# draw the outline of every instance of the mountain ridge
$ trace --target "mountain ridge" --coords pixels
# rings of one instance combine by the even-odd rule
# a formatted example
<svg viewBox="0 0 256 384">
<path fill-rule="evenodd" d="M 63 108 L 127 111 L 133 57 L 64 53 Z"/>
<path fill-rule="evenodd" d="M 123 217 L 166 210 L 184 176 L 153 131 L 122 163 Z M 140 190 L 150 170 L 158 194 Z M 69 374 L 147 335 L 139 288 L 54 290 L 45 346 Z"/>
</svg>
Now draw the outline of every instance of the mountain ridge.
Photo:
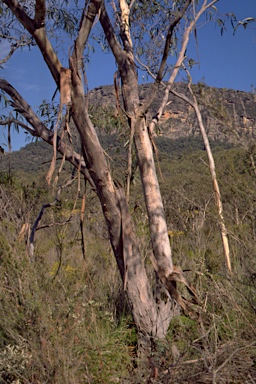
<svg viewBox="0 0 256 384">
<path fill-rule="evenodd" d="M 212 147 L 218 146 L 220 142 L 223 148 L 233 145 L 247 147 L 252 144 L 256 137 L 256 94 L 240 91 L 209 87 L 200 83 L 192 87 L 198 99 L 206 130 Z M 170 95 L 165 112 L 156 130 L 157 144 L 164 152 L 168 152 L 168 147 L 174 153 L 177 146 L 177 151 L 186 146 L 192 149 L 204 148 L 197 120 L 193 108 L 183 101 L 175 96 Z M 108 85 L 94 88 L 89 94 L 89 105 L 97 109 L 98 121 L 101 126 L 98 130 L 103 147 L 110 156 L 115 158 L 115 148 L 120 147 L 119 156 L 126 153 L 122 140 L 119 136 L 123 128 L 118 129 L 113 126 L 118 115 L 116 108 L 116 94 L 114 86 Z M 52 147 L 40 141 L 36 143 L 29 143 L 18 151 L 13 152 L 10 156 L 1 154 L 0 165 L 0 172 L 8 170 L 10 160 L 12 170 L 24 170 L 31 172 L 48 167 L 52 157 Z M 160 90 L 155 100 L 147 115 L 148 123 L 157 111 L 161 101 Z M 140 99 L 142 103 L 150 91 L 151 83 L 147 83 L 139 86 Z M 185 83 L 175 83 L 175 90 L 191 97 Z M 106 123 L 101 115 L 104 109 L 112 118 Z M 195 145 L 195 140 L 202 142 Z M 107 126 L 114 127 L 108 131 Z M 181 147 L 181 139 L 184 139 Z"/>
<path fill-rule="evenodd" d="M 238 137 L 244 140 L 250 136 L 255 139 L 256 127 L 256 95 L 252 93 L 236 90 L 221 88 L 210 87 L 202 83 L 193 85 L 193 90 L 198 99 L 204 121 L 209 137 L 213 140 L 228 141 L 236 144 Z M 170 138 L 175 139 L 180 137 L 200 134 L 199 128 L 193 108 L 182 100 L 177 97 L 170 94 L 164 114 L 160 121 L 158 133 Z M 111 85 L 95 87 L 89 94 L 89 103 L 96 107 L 103 107 L 115 108 L 117 102 L 115 88 Z M 150 109 L 148 115 L 149 120 L 156 114 L 161 102 L 161 90 L 159 90 L 157 96 Z M 139 94 L 141 102 L 145 100 L 150 91 L 151 83 L 139 85 Z M 188 88 L 186 83 L 175 83 L 174 88 L 177 92 L 182 93 L 191 98 Z M 119 103 L 121 98 L 119 97 Z"/>
</svg>

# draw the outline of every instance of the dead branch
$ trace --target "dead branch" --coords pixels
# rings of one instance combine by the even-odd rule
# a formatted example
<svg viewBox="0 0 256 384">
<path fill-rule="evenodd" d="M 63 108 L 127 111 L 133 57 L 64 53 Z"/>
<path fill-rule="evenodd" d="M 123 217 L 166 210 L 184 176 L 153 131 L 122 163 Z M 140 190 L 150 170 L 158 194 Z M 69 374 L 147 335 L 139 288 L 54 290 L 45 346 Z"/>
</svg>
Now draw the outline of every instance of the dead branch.
<svg viewBox="0 0 256 384">
<path fill-rule="evenodd" d="M 39 227 L 39 224 L 43 216 L 45 209 L 56 205 L 60 203 L 60 194 L 62 190 L 63 189 L 67 187 L 73 183 L 74 179 L 73 174 L 70 179 L 64 184 L 58 187 L 57 193 L 55 198 L 53 202 L 44 204 L 41 209 L 35 221 L 30 234 L 28 244 L 28 253 L 30 261 L 32 262 L 34 258 L 34 242 L 35 234 L 37 230 L 49 227 L 55 225 L 63 225 L 71 221 L 71 216 L 63 223 L 59 223 L 49 224 Z"/>
<path fill-rule="evenodd" d="M 169 97 L 169 92 L 172 86 L 182 64 L 185 58 L 185 54 L 190 38 L 190 34 L 195 27 L 197 22 L 203 13 L 215 3 L 219 0 L 213 0 L 207 4 L 207 0 L 204 1 L 200 9 L 191 21 L 185 31 L 183 35 L 182 45 L 176 62 L 174 66 L 171 74 L 169 78 L 161 104 L 156 114 L 153 118 L 150 124 L 149 129 L 150 132 L 154 132 L 154 129 L 161 117 L 166 107 Z"/>
<path fill-rule="evenodd" d="M 240 352 L 246 349 L 254 346 L 255 344 L 256 346 L 256 342 L 255 340 L 250 343 L 242 347 L 235 349 L 228 357 L 219 367 L 215 369 L 213 373 L 215 378 L 215 375 L 231 360 L 233 356 L 239 352 Z"/>
</svg>

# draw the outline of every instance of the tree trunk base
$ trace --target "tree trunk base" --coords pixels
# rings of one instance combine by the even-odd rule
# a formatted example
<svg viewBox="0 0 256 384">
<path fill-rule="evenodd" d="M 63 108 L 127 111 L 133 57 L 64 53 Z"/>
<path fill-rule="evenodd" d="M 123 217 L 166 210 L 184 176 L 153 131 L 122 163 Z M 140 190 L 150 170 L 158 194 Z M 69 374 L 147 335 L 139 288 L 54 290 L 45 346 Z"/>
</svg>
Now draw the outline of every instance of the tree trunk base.
<svg viewBox="0 0 256 384">
<path fill-rule="evenodd" d="M 137 339 L 138 340 L 137 357 L 137 375 L 138 375 L 137 379 L 139 379 L 141 384 L 148 383 L 148 380 L 150 376 L 151 368 L 152 345 L 152 338 L 148 335 L 146 335 L 139 331 Z"/>
</svg>

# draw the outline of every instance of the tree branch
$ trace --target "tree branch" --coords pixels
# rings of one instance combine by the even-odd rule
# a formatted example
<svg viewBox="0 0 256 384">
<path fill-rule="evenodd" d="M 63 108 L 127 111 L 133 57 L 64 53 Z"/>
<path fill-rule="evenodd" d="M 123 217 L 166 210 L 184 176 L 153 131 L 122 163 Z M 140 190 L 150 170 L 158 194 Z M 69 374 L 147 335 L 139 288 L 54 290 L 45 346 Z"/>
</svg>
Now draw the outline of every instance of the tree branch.
<svg viewBox="0 0 256 384">
<path fill-rule="evenodd" d="M 36 27 L 36 28 L 40 28 L 45 26 L 45 21 L 46 5 L 45 0 L 36 0 L 35 11 L 35 15 L 34 19 Z"/>
<path fill-rule="evenodd" d="M 184 6 L 181 11 L 179 11 L 177 15 L 174 19 L 170 24 L 168 32 L 165 43 L 164 51 L 162 57 L 159 69 L 156 78 L 155 82 L 151 90 L 150 94 L 148 98 L 143 104 L 143 105 L 140 109 L 142 114 L 145 114 L 154 100 L 156 96 L 158 85 L 162 80 L 164 75 L 164 70 L 169 53 L 170 46 L 173 35 L 175 28 L 183 17 L 189 5 L 191 4 L 192 0 L 187 0 Z M 150 130 L 151 133 L 154 130 Z"/>
<path fill-rule="evenodd" d="M 34 20 L 30 18 L 24 10 L 22 6 L 19 4 L 17 0 L 3 0 L 3 1 L 16 17 L 27 31 L 28 31 L 32 36 L 35 31 L 36 27 Z"/>
<path fill-rule="evenodd" d="M 169 95 L 170 90 L 179 71 L 185 58 L 185 54 L 189 41 L 189 37 L 191 32 L 195 26 L 198 20 L 205 11 L 209 8 L 215 3 L 219 0 L 214 0 L 207 4 L 208 0 L 204 0 L 204 1 L 200 9 L 194 17 L 194 18 L 186 29 L 183 35 L 183 39 L 181 48 L 179 53 L 178 58 L 174 67 L 166 88 L 162 102 L 159 108 L 157 113 L 152 120 L 149 127 L 149 131 L 153 134 L 155 125 L 157 124 L 165 109 L 166 105 L 168 101 Z"/>
<path fill-rule="evenodd" d="M 38 137 L 38 136 L 34 130 L 26 124 L 22 122 L 19 120 L 12 118 L 8 118 L 10 119 L 0 120 L 0 125 L 4 125 L 15 124 L 21 127 L 26 130 L 33 136 Z"/>
<path fill-rule="evenodd" d="M 178 11 L 178 14 L 170 24 L 168 32 L 165 43 L 164 51 L 162 57 L 161 63 L 159 69 L 156 79 L 157 83 L 158 82 L 162 81 L 163 77 L 164 70 L 169 53 L 171 42 L 175 28 L 180 21 L 183 17 L 189 5 L 191 4 L 192 0 L 187 0 L 184 6 L 181 11 Z"/>
<path fill-rule="evenodd" d="M 94 22 L 96 16 L 99 12 L 100 8 L 102 4 L 102 0 L 92 0 L 89 4 L 87 11 L 84 8 L 82 15 L 80 23 L 80 27 L 79 32 L 77 38 L 75 42 L 75 48 L 72 55 L 74 61 L 75 57 L 76 59 L 79 64 L 82 59 L 83 51 L 84 49 Z"/>
<path fill-rule="evenodd" d="M 23 37 L 23 39 L 19 40 L 16 38 L 12 36 L 8 36 L 1 34 L 0 33 L 0 37 L 7 40 L 14 40 L 15 42 L 10 43 L 10 50 L 9 52 L 4 59 L 0 60 L 0 65 L 1 65 L 7 62 L 16 50 L 20 47 L 33 44 L 33 40 L 32 38 L 27 40 Z"/>
<path fill-rule="evenodd" d="M 123 64 L 126 59 L 126 55 L 117 39 L 115 34 L 114 29 L 107 13 L 104 2 L 103 3 L 101 9 L 100 17 L 100 21 L 111 50 L 118 64 L 118 67 L 122 67 Z"/>
<path fill-rule="evenodd" d="M 37 116 L 32 109 L 28 104 L 16 90 L 4 79 L 0 78 L 0 88 L 8 94 L 13 100 L 12 105 L 16 111 L 22 114 L 22 115 L 33 128 L 34 129 L 33 133 L 26 125 L 26 129 L 35 136 L 39 137 L 49 144 L 53 146 L 53 138 L 54 134 L 48 129 L 46 127 Z M 81 172 L 86 178 L 95 190 L 95 186 L 86 166 L 84 159 L 83 158 L 81 162 L 81 156 L 65 143 L 61 139 L 58 135 L 57 140 L 57 148 L 58 152 L 65 156 L 66 160 L 73 164 L 78 170 L 81 166 Z"/>
<path fill-rule="evenodd" d="M 121 37 L 123 41 L 124 47 L 126 52 L 131 55 L 132 53 L 132 45 L 133 47 L 130 31 L 130 26 L 129 28 L 130 22 L 129 18 L 130 16 L 130 9 L 128 5 L 126 0 L 121 0 L 119 1 L 121 13 L 121 26 L 120 24 L 121 30 Z"/>
<path fill-rule="evenodd" d="M 206 130 L 203 121 L 201 111 L 200 111 L 197 99 L 191 87 L 192 79 L 190 75 L 185 68 L 189 81 L 188 88 L 192 96 L 193 100 L 182 94 L 175 91 L 171 88 L 170 90 L 174 95 L 187 102 L 195 111 L 207 154 L 212 179 L 215 198 L 215 202 L 218 212 L 219 219 L 219 223 L 222 239 L 223 249 L 227 267 L 229 273 L 232 273 L 228 235 L 227 229 L 225 224 L 223 210 L 223 206 L 220 191 L 215 168 L 215 162 Z"/>
<path fill-rule="evenodd" d="M 32 36 L 35 40 L 51 73 L 59 89 L 60 83 L 60 76 L 61 64 L 51 44 L 46 35 L 45 29 L 42 25 L 38 26 L 35 21 L 30 18 L 26 13 L 20 4 L 15 0 L 3 0 L 3 1 L 13 13 L 23 26 Z M 44 0 L 38 0 L 36 6 L 39 9 L 36 9 L 36 18 L 38 17 L 39 21 L 42 21 L 43 5 Z M 42 8 L 39 10 L 40 6 Z"/>
</svg>

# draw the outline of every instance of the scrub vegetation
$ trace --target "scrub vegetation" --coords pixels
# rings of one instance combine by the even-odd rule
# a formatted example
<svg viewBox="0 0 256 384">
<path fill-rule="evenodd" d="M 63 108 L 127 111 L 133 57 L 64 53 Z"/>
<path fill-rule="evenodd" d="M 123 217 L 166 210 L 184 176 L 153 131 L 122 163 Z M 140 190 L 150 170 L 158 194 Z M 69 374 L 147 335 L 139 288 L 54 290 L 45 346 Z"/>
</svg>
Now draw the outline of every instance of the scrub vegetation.
<svg viewBox="0 0 256 384">
<path fill-rule="evenodd" d="M 256 309 L 255 248 L 255 176 L 248 154 L 244 149 L 224 143 L 215 143 L 213 151 L 216 159 L 234 266 L 234 274 L 226 277 L 221 238 L 217 222 L 217 216 L 205 150 L 201 141 L 193 137 L 174 140 L 160 137 L 156 139 L 162 190 L 174 263 L 181 266 L 187 278 L 196 291 L 201 305 L 195 306 L 192 317 L 177 308 L 165 340 L 157 341 L 148 358 L 150 368 L 146 372 L 137 363 L 137 332 L 108 239 L 107 230 L 95 192 L 87 190 L 83 224 L 83 245 L 81 229 L 81 211 L 84 186 L 78 187 L 78 179 L 76 174 L 74 183 L 61 192 L 59 204 L 46 209 L 35 235 L 34 262 L 29 259 L 27 246 L 29 226 L 32 226 L 43 204 L 54 200 L 51 188 L 46 186 L 45 177 L 48 167 L 46 162 L 48 146 L 40 142 L 30 144 L 18 152 L 11 154 L 11 174 L 8 174 L 8 162 L 1 161 L 1 239 L 0 271 L 1 275 L 1 307 L 0 330 L 1 334 L 0 383 L 185 383 L 252 383 L 256 376 L 255 314 Z M 152 277 L 154 273 L 149 256 L 150 249 L 149 230 L 139 186 L 138 170 L 135 170 L 131 193 L 131 209 L 139 238 L 141 255 L 145 260 L 148 275 Z M 112 149 L 117 137 L 107 136 L 104 147 L 117 157 L 114 172 L 119 175 L 124 155 Z M 37 152 L 38 171 L 25 167 Z M 62 175 L 63 182 L 71 175 L 67 166 Z M 186 290 L 180 285 L 181 295 L 187 296 Z"/>
</svg>

